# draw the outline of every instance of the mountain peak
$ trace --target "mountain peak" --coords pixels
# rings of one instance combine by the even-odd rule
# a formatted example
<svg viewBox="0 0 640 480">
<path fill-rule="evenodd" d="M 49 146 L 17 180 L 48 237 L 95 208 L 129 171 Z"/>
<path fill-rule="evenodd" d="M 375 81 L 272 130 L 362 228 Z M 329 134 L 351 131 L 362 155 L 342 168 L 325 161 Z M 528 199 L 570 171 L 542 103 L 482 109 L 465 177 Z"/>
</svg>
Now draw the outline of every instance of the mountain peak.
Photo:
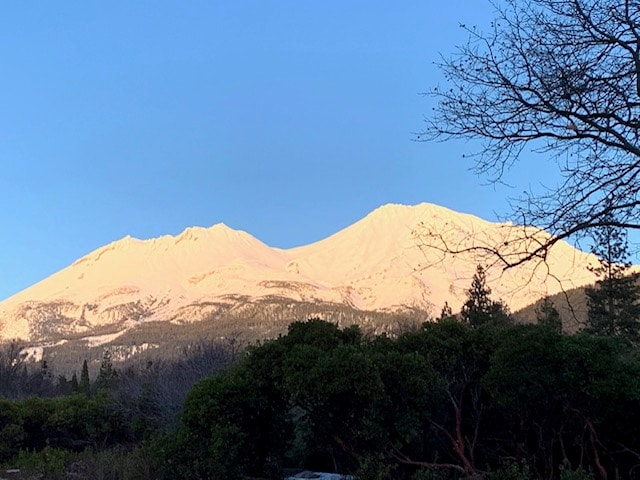
<svg viewBox="0 0 640 480">
<path fill-rule="evenodd" d="M 223 223 L 217 223 L 208 228 L 196 226 L 189 227 L 173 238 L 173 244 L 177 245 L 182 242 L 195 242 L 199 241 L 212 246 L 217 245 L 217 247 L 239 243 L 263 243 L 245 231 L 234 229 Z"/>
<path fill-rule="evenodd" d="M 188 227 L 175 237 L 175 245 L 183 241 L 197 241 L 206 233 L 207 229 L 197 226 L 191 226 L 193 227 Z"/>
<path fill-rule="evenodd" d="M 448 208 L 431 203 L 425 202 L 413 205 L 394 203 L 385 204 L 372 211 L 367 217 L 383 217 L 394 218 L 399 216 L 420 218 L 427 217 L 460 217 L 469 216 L 475 218 L 479 218 L 469 214 L 454 211 Z"/>
<path fill-rule="evenodd" d="M 143 240 L 128 236 L 98 249 L 50 277 L 0 303 L 0 338 L 39 336 L 38 329 L 52 323 L 69 322 L 91 328 L 129 321 L 158 320 L 192 321 L 217 315 L 216 308 L 233 309 L 232 298 L 242 298 L 244 302 L 307 302 L 311 309 L 324 302 L 368 311 L 413 309 L 436 312 L 446 301 L 455 309 L 461 305 L 476 267 L 476 263 L 465 260 L 430 262 L 415 235 L 425 225 L 456 236 L 457 241 L 482 237 L 493 240 L 511 231 L 508 226 L 489 222 L 428 203 L 415 205 L 389 204 L 380 207 L 359 221 L 321 241 L 291 249 L 271 248 L 249 234 L 220 223 L 207 227 L 188 227 L 178 234 Z M 501 297 L 515 310 L 547 294 L 555 293 L 561 286 L 537 275 L 526 265 L 516 272 L 502 274 L 496 270 L 488 277 L 496 298 Z M 570 287 L 593 282 L 594 277 L 587 267 L 587 255 L 560 241 L 554 248 L 559 252 L 549 256 L 549 267 L 557 278 L 571 282 Z M 515 291 L 516 282 L 523 277 L 528 283 L 528 288 Z"/>
<path fill-rule="evenodd" d="M 375 209 L 366 216 L 372 216 L 389 215 L 389 216 L 405 214 L 409 212 L 419 210 L 423 210 L 427 207 L 429 207 L 432 205 L 427 203 L 422 203 L 414 205 L 410 205 L 397 203 L 389 203 L 381 206 Z"/>
</svg>

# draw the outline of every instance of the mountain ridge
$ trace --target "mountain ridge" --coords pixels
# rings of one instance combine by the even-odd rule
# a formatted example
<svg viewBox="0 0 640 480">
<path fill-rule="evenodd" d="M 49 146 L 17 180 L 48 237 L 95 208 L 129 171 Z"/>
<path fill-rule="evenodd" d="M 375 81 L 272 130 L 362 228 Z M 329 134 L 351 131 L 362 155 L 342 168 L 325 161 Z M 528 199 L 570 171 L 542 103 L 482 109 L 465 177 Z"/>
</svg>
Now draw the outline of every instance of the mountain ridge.
<svg viewBox="0 0 640 480">
<path fill-rule="evenodd" d="M 235 295 L 250 300 L 289 299 L 296 302 L 341 304 L 363 311 L 392 311 L 415 310 L 436 316 L 445 300 L 455 309 L 460 307 L 477 262 L 459 258 L 440 259 L 437 252 L 421 246 L 421 233 L 430 228 L 453 242 L 487 242 L 515 236 L 518 227 L 508 223 L 491 223 L 474 216 L 427 203 L 412 206 L 390 204 L 379 207 L 360 220 L 321 240 L 289 249 L 271 247 L 245 231 L 233 229 L 221 222 L 207 228 L 190 226 L 178 234 L 142 240 L 127 236 L 99 248 L 77 260 L 67 267 L 0 303 L 0 338 L 47 339 L 54 334 L 89 333 L 95 328 L 113 325 L 128 328 L 144 321 L 191 322 L 219 316 Z M 488 279 L 496 298 L 501 297 L 515 310 L 547 294 L 556 293 L 561 287 L 528 265 L 522 268 L 504 272 L 494 267 L 488 269 Z M 549 264 L 558 278 L 570 283 L 569 288 L 594 282 L 595 277 L 588 269 L 595 257 L 575 249 L 565 242 L 559 242 L 549 256 Z M 513 289 L 514 285 L 525 282 L 526 289 Z"/>
</svg>

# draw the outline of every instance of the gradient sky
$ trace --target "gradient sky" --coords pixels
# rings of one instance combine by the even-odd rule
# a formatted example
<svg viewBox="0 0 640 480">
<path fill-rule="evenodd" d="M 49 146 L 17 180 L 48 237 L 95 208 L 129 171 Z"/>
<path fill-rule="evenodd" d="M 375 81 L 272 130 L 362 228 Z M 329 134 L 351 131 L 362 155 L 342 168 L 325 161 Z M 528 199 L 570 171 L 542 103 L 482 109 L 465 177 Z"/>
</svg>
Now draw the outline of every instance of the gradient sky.
<svg viewBox="0 0 640 480">
<path fill-rule="evenodd" d="M 134 1 L 98 2 L 5 2 L 0 13 L 0 223 L 3 229 L 0 247 L 0 300 L 48 276 L 92 250 L 129 234 L 140 239 L 179 232 L 190 225 L 209 226 L 219 222 L 247 231 L 271 246 L 286 248 L 317 241 L 354 222 L 382 204 L 431 202 L 493 220 L 508 211 L 505 197 L 518 194 L 536 179 L 525 167 L 512 173 L 512 188 L 494 188 L 469 170 L 470 163 L 461 156 L 473 147 L 463 143 L 420 143 L 413 141 L 431 107 L 431 100 L 419 94 L 444 82 L 433 63 L 467 38 L 459 23 L 488 28 L 494 9 L 485 0 L 412 1 L 391 3 L 380 1 Z"/>
</svg>

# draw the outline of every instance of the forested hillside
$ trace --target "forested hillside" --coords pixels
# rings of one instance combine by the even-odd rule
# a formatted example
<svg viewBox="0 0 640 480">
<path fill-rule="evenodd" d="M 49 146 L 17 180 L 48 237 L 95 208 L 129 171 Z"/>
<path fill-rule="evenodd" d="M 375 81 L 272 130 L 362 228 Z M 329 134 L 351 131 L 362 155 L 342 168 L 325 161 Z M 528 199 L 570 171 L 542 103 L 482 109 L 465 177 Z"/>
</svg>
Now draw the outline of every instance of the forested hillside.
<svg viewBox="0 0 640 480">
<path fill-rule="evenodd" d="M 250 347 L 243 356 L 222 348 L 201 353 L 199 368 L 194 359 L 172 369 L 156 366 L 118 371 L 106 356 L 95 379 L 84 373 L 68 382 L 47 377 L 46 371 L 24 373 L 3 370 L 3 386 L 27 380 L 26 390 L 40 384 L 43 395 L 65 395 L 3 401 L 0 458 L 5 466 L 44 473 L 47 478 L 279 478 L 291 468 L 346 472 L 364 479 L 453 479 L 479 475 L 489 478 L 637 478 L 640 404 L 640 359 L 637 349 L 624 339 L 585 334 L 565 335 L 545 325 L 516 325 L 495 319 L 473 326 L 450 316 L 395 337 L 363 335 L 357 325 L 342 329 L 329 322 L 313 320 L 291 324 L 287 335 Z M 178 418 L 174 395 L 195 371 L 219 371 L 191 389 Z"/>
</svg>

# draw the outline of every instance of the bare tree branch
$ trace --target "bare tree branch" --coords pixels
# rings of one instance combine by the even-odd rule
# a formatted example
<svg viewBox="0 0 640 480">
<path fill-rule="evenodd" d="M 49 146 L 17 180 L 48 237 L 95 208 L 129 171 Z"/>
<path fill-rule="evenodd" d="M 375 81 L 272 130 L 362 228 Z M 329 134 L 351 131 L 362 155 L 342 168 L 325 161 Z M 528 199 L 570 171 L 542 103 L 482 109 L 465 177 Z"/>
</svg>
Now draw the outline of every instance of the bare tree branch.
<svg viewBox="0 0 640 480">
<path fill-rule="evenodd" d="M 640 230 L 640 2 L 621 0 L 506 0 L 495 4 L 496 17 L 488 33 L 473 27 L 464 27 L 469 35 L 467 43 L 459 47 L 455 55 L 443 58 L 439 64 L 447 82 L 447 88 L 437 87 L 426 93 L 438 102 L 418 139 L 422 141 L 456 139 L 481 140 L 481 147 L 471 155 L 477 172 L 496 182 L 502 181 L 512 166 L 523 159 L 522 152 L 526 149 L 537 153 L 542 159 L 556 161 L 563 180 L 540 193 L 529 192 L 512 201 L 514 219 L 523 225 L 517 253 L 511 245 L 473 245 L 470 249 L 493 255 L 506 270 L 531 261 L 544 262 L 550 248 L 561 240 L 583 238 L 594 228 L 609 225 Z M 425 237 L 425 243 L 454 254 L 456 249 L 436 236 Z M 539 228 L 550 234 L 543 237 Z"/>
</svg>

